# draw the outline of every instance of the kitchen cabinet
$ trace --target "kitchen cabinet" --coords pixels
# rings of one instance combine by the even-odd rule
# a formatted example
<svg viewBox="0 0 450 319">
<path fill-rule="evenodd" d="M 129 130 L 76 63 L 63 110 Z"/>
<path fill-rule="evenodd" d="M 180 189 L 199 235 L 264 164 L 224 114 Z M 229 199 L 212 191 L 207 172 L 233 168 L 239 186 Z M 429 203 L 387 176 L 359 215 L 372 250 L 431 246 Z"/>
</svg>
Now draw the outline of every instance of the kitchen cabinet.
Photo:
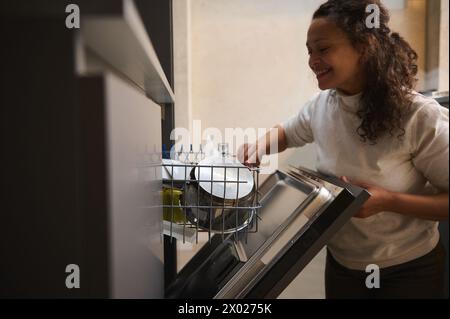
<svg viewBox="0 0 450 319">
<path fill-rule="evenodd" d="M 83 27 L 80 30 L 83 44 L 142 89 L 152 100 L 158 103 L 170 103 L 174 102 L 174 94 L 160 63 L 157 55 L 135 5 L 133 1 L 121 1 L 122 5 L 117 12 L 100 15 L 90 15 L 89 12 L 83 14 L 82 23 Z"/>
<path fill-rule="evenodd" d="M 82 1 L 3 1 L 1 5 L 2 27 L 0 33 L 5 43 L 1 53 L 2 71 L 2 207 L 0 230 L 0 296 L 9 298 L 20 297 L 36 297 L 162 298 L 164 293 L 164 268 L 160 197 L 161 181 L 160 170 L 163 108 L 174 102 L 173 90 L 163 69 L 138 9 L 132 0 Z M 65 6 L 70 3 L 78 4 L 81 14 L 81 29 L 68 29 L 65 25 Z M 79 269 L 79 288 L 66 287 L 67 279 L 73 274 L 65 271 L 75 264 Z"/>
<path fill-rule="evenodd" d="M 161 215 L 159 194 L 161 187 L 160 152 L 161 147 L 160 106 L 151 101 L 135 88 L 112 73 L 105 72 L 100 75 L 79 77 L 80 99 L 80 112 L 82 124 L 82 143 L 90 157 L 85 157 L 84 166 L 87 170 L 84 175 L 86 193 L 85 220 L 89 221 L 91 217 L 103 212 L 103 217 L 96 226 L 90 224 L 89 230 L 93 232 L 87 239 L 95 238 L 100 241 L 106 240 L 105 247 L 109 263 L 95 256 L 97 250 L 86 248 L 90 255 L 90 263 L 94 265 L 103 264 L 104 268 L 92 274 L 94 278 L 103 277 L 105 272 L 109 277 L 103 279 L 108 283 L 108 296 L 115 298 L 136 298 L 161 297 L 164 285 L 163 250 L 161 232 Z M 102 237 L 96 236 L 94 227 L 102 230 Z M 99 189 L 104 189 L 103 198 L 96 197 Z M 96 178 L 97 172 L 103 172 L 101 179 Z M 92 157 L 96 158 L 96 154 L 101 157 L 92 162 Z M 96 117 L 100 122 L 92 121 Z M 100 136 L 92 141 L 93 136 Z"/>
</svg>

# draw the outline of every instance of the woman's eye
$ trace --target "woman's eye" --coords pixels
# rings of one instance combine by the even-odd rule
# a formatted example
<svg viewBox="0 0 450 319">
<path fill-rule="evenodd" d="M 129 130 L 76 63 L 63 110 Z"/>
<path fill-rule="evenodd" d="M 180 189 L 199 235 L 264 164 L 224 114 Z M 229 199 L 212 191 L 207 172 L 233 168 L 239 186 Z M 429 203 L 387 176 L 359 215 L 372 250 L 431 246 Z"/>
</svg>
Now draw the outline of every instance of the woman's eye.
<svg viewBox="0 0 450 319">
<path fill-rule="evenodd" d="M 319 49 L 320 54 L 321 53 L 323 53 L 328 52 L 326 51 L 330 48 L 323 48 Z"/>
</svg>

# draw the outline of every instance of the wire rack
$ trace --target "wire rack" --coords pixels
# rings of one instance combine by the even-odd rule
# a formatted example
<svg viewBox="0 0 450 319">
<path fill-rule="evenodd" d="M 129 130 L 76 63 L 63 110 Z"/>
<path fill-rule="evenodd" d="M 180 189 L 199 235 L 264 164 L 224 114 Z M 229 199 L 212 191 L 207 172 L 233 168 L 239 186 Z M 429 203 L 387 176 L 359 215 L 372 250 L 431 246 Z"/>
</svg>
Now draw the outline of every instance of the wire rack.
<svg viewBox="0 0 450 319">
<path fill-rule="evenodd" d="M 201 147 L 195 153 L 191 145 L 189 151 L 180 150 L 173 154 L 174 161 L 163 161 L 162 167 L 170 178 L 163 179 L 163 194 L 164 234 L 169 235 L 171 239 L 176 238 L 182 240 L 184 244 L 186 241 L 198 243 L 198 237 L 200 232 L 207 232 L 209 242 L 213 234 L 220 234 L 223 240 L 231 235 L 237 239 L 242 233 L 246 242 L 249 233 L 253 233 L 258 231 L 259 210 L 261 206 L 259 202 L 259 167 L 248 167 L 240 165 L 205 165 L 199 164 L 206 156 Z M 251 175 L 253 186 L 249 194 L 245 196 L 239 196 L 239 188 L 250 180 L 240 180 L 241 170 L 247 170 L 247 177 Z M 212 191 L 215 184 L 223 185 L 223 196 L 213 195 Z M 231 183 L 236 191 L 236 198 L 227 197 L 227 188 Z M 202 170 L 207 170 L 211 178 L 205 179 L 201 177 Z M 213 178 L 215 170 L 220 170 L 220 177 L 223 173 L 223 179 Z M 227 156 L 226 149 L 220 144 L 221 156 Z M 210 191 L 205 191 L 201 186 L 210 185 Z M 197 170 L 199 179 L 195 178 L 194 170 Z M 231 180 L 229 176 L 235 176 Z"/>
</svg>

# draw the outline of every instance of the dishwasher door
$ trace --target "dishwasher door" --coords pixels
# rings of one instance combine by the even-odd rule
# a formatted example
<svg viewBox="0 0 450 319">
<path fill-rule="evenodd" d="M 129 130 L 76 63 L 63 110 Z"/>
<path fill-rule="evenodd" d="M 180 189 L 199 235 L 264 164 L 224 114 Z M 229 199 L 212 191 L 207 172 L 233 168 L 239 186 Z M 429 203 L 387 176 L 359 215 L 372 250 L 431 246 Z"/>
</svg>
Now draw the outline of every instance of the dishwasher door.
<svg viewBox="0 0 450 319">
<path fill-rule="evenodd" d="M 338 179 L 302 168 L 293 168 L 287 172 L 277 171 L 268 177 L 260 187 L 260 202 L 262 207 L 258 213 L 258 219 L 255 231 L 232 234 L 224 238 L 220 235 L 216 235 L 189 261 L 166 291 L 166 298 L 276 298 L 327 243 L 331 238 L 353 215 L 369 197 L 369 193 L 363 189 L 345 183 Z"/>
</svg>

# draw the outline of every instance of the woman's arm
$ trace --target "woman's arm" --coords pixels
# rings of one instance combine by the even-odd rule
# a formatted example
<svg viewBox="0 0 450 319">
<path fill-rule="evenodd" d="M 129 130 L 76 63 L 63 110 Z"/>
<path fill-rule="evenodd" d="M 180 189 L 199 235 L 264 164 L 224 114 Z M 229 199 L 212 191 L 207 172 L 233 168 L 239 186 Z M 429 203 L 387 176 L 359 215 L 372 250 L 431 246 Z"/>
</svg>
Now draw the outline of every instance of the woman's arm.
<svg viewBox="0 0 450 319">
<path fill-rule="evenodd" d="M 367 189 L 371 196 L 364 204 L 354 217 L 361 218 L 366 218 L 383 211 L 388 211 L 410 216 L 422 219 L 438 221 L 443 220 L 447 220 L 449 216 L 449 193 L 442 193 L 435 195 L 415 195 L 395 192 L 391 192 L 380 187 L 362 182 L 352 181 L 351 183 L 361 187 Z M 346 182 L 350 182 L 346 177 L 341 178 Z"/>
<path fill-rule="evenodd" d="M 439 221 L 442 220 L 447 220 L 449 216 L 449 193 L 443 193 L 435 195 L 415 195 L 400 193 L 391 193 L 390 199 L 387 204 L 387 210 L 401 214 L 423 219 Z"/>
<path fill-rule="evenodd" d="M 273 154 L 283 152 L 287 147 L 285 131 L 281 125 L 277 125 L 268 132 L 263 136 L 254 144 L 245 144 L 240 147 L 238 153 L 238 159 L 243 163 L 248 166 L 258 166 L 263 156 L 267 154 Z"/>
</svg>

